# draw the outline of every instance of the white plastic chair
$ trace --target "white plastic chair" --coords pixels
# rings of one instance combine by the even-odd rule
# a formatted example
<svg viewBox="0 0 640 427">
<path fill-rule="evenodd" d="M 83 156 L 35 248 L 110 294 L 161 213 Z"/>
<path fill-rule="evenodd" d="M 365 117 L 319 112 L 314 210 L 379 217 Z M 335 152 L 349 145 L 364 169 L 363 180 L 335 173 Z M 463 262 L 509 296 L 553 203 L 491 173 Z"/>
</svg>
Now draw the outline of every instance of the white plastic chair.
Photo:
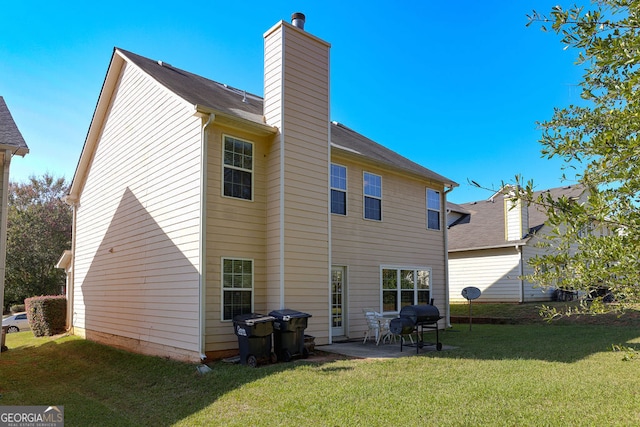
<svg viewBox="0 0 640 427">
<path fill-rule="evenodd" d="M 384 343 L 389 343 L 396 341 L 395 335 L 391 333 L 390 328 L 390 323 L 392 319 L 388 317 L 384 317 L 380 314 L 376 313 L 380 329 L 380 337 L 377 344 L 379 344 L 380 339 Z"/>
<path fill-rule="evenodd" d="M 369 338 L 375 338 L 376 345 L 379 343 L 381 335 L 381 330 L 380 323 L 378 319 L 378 314 L 374 311 L 368 310 L 364 310 L 363 309 L 367 325 L 367 329 L 364 336 L 363 345 Z"/>
<path fill-rule="evenodd" d="M 365 309 L 364 312 L 367 323 L 367 330 L 363 342 L 364 344 L 369 339 L 375 337 L 376 345 L 379 345 L 380 341 L 384 343 L 395 341 L 395 337 L 390 330 L 390 323 L 391 319 L 383 316 L 382 314 L 374 311 Z"/>
</svg>

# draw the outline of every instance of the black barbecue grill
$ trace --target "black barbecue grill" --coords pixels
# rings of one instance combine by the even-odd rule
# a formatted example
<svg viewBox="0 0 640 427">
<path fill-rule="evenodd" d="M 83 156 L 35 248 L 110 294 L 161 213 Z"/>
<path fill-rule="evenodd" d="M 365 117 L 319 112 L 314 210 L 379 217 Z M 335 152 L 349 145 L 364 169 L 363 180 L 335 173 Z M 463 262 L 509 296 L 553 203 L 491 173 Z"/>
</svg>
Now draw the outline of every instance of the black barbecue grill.
<svg viewBox="0 0 640 427">
<path fill-rule="evenodd" d="M 432 304 L 422 304 L 418 305 L 412 305 L 404 306 L 401 310 L 398 318 L 391 320 L 389 328 L 391 333 L 395 335 L 407 335 L 417 333 L 417 342 L 413 344 L 406 344 L 416 347 L 416 353 L 426 345 L 435 345 L 438 351 L 442 350 L 442 345 L 439 341 L 439 335 L 437 322 L 442 318 L 437 307 Z M 436 334 L 436 343 L 424 343 L 424 334 L 425 330 L 435 330 Z M 403 341 L 401 338 L 400 343 L 402 352 L 403 346 Z"/>
</svg>

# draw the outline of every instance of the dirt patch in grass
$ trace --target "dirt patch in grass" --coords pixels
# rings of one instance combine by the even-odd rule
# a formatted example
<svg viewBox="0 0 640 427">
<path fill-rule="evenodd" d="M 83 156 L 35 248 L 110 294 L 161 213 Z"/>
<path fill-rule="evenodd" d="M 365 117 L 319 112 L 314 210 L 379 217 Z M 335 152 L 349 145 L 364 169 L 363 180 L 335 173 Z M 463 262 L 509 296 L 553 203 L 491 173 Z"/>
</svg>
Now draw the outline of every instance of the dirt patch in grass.
<svg viewBox="0 0 640 427">
<path fill-rule="evenodd" d="M 349 360 L 354 358 L 344 355 L 335 353 L 327 352 L 316 350 L 314 350 L 307 359 L 296 359 L 299 361 L 311 362 L 316 363 L 328 363 L 340 360 Z"/>
<path fill-rule="evenodd" d="M 619 307 L 612 305 L 606 307 L 611 312 L 596 314 L 567 314 L 568 310 L 575 310 L 580 306 L 578 301 L 572 302 L 547 302 L 516 304 L 512 303 L 477 303 L 472 305 L 472 322 L 479 324 L 527 324 L 548 322 L 549 320 L 541 315 L 542 305 L 555 309 L 558 314 L 551 322 L 558 324 L 593 325 L 618 326 L 640 326 L 640 307 L 633 307 L 621 312 L 614 311 Z M 468 304 L 451 304 L 451 323 L 469 323 Z"/>
</svg>

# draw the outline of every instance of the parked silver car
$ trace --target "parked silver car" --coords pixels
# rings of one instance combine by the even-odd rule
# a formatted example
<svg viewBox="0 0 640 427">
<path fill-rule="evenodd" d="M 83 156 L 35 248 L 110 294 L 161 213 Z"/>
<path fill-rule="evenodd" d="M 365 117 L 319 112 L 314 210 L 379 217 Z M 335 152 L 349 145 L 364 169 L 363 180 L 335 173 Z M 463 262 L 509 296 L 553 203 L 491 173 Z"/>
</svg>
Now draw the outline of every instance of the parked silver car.
<svg viewBox="0 0 640 427">
<path fill-rule="evenodd" d="M 28 323 L 26 311 L 21 313 L 17 313 L 2 320 L 2 326 L 8 326 L 7 332 L 14 332 L 25 331 L 30 330 L 29 321 Z"/>
</svg>

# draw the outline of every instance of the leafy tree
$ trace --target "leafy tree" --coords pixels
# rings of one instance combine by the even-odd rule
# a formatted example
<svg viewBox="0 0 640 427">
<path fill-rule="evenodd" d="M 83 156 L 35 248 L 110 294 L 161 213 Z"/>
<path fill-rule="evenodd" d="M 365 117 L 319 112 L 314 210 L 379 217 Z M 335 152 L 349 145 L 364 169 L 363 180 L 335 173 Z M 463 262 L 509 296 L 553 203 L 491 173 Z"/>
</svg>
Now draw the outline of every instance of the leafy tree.
<svg viewBox="0 0 640 427">
<path fill-rule="evenodd" d="M 5 306 L 15 303 L 21 303 L 28 297 L 59 294 L 65 282 L 65 276 L 62 270 L 55 268 L 56 263 L 65 249 L 70 249 L 72 226 L 72 211 L 62 198 L 67 194 L 68 186 L 64 178 L 55 178 L 47 173 L 39 178 L 33 176 L 25 183 L 10 183 L 7 222 L 7 250 L 5 284 Z"/>
<path fill-rule="evenodd" d="M 538 23 L 544 31 L 551 30 L 562 37 L 561 41 L 566 47 L 578 50 L 577 64 L 586 67 L 580 84 L 582 103 L 564 108 L 556 108 L 551 119 L 539 124 L 542 130 L 542 156 L 561 158 L 567 167 L 577 169 L 579 181 L 588 192 L 587 204 L 567 199 L 554 200 L 545 195 L 534 200 L 531 181 L 524 186 L 520 196 L 545 208 L 554 231 L 546 245 L 554 250 L 533 260 L 534 273 L 530 280 L 547 286 L 564 286 L 590 292 L 596 297 L 590 309 L 603 308 L 602 300 L 614 299 L 624 304 L 640 301 L 640 178 L 640 1 L 636 0 L 603 0 L 592 3 L 591 10 L 577 5 L 567 9 L 555 5 L 547 16 L 534 11 L 527 24 Z"/>
</svg>

